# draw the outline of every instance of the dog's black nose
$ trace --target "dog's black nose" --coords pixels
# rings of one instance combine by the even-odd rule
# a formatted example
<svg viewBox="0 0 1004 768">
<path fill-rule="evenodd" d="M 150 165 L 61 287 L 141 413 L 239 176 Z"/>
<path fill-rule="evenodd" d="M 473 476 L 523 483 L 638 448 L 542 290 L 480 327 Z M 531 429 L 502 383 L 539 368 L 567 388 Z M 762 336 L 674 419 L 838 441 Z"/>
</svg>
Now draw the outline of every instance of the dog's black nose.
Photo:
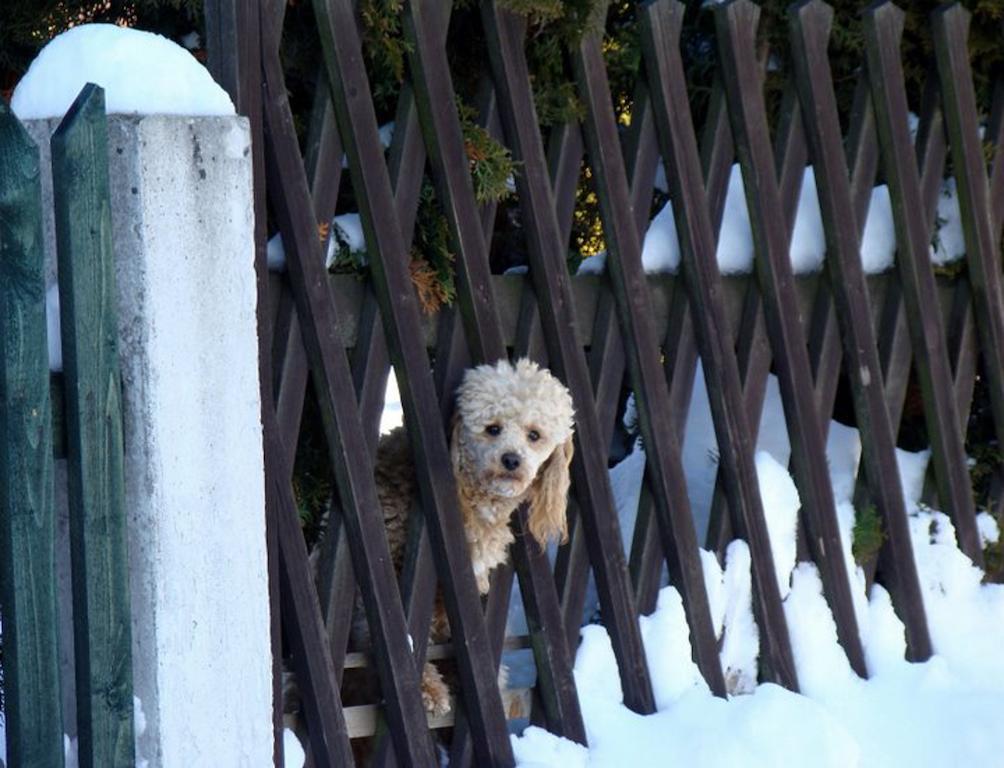
<svg viewBox="0 0 1004 768">
<path fill-rule="evenodd" d="M 505 469 L 509 471 L 515 471 L 520 465 L 520 458 L 516 453 L 508 452 L 501 455 L 501 462 Z"/>
</svg>

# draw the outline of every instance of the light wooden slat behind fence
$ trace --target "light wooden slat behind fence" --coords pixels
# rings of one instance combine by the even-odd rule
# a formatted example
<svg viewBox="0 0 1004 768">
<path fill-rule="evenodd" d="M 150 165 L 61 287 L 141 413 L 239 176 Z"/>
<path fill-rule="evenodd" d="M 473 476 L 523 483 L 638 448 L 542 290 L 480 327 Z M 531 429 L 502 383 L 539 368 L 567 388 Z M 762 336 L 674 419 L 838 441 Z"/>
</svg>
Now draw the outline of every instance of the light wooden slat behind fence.
<svg viewBox="0 0 1004 768">
<path fill-rule="evenodd" d="M 15 766 L 63 766 L 63 752 L 54 559 L 53 459 L 45 307 L 45 276 L 38 149 L 6 105 L 0 99 L 0 604 L 3 613 L 4 685 L 8 764 Z"/>
<path fill-rule="evenodd" d="M 114 257 L 112 250 L 108 171 L 107 123 L 102 89 L 87 84 L 51 139 L 55 215 L 63 334 L 62 343 L 66 382 L 68 471 L 74 606 L 74 632 L 79 761 L 82 766 L 132 766 L 134 759 L 131 634 L 123 463 L 123 448 Z"/>
</svg>

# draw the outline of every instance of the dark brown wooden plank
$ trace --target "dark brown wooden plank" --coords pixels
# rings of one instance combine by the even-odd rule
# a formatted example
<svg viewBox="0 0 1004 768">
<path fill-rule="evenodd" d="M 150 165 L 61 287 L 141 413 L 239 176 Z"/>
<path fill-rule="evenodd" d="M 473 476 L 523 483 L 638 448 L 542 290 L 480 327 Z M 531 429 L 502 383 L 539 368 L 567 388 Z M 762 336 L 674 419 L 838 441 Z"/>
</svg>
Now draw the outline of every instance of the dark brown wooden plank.
<svg viewBox="0 0 1004 768">
<path fill-rule="evenodd" d="M 734 139 L 742 168 L 756 253 L 756 273 L 764 298 L 764 307 L 792 448 L 792 465 L 799 490 L 810 549 L 822 577 L 824 592 L 835 618 L 838 636 L 853 669 L 863 677 L 867 673 L 841 542 L 821 431 L 815 409 L 815 398 L 805 340 L 797 315 L 791 311 L 796 305 L 787 236 L 783 222 L 760 80 L 755 63 L 754 33 L 760 9 L 747 0 L 737 0 L 714 11 Z"/>
<path fill-rule="evenodd" d="M 569 122 L 556 127 L 550 133 L 547 156 L 549 173 L 552 183 L 559 229 L 563 233 L 570 233 L 576 201 L 576 192 L 584 147 L 581 128 L 577 122 Z M 566 235 L 564 242 L 569 241 Z"/>
<path fill-rule="evenodd" d="M 798 685 L 763 512 L 753 457 L 755 447 L 743 401 L 738 367 L 731 346 L 731 336 L 722 302 L 721 281 L 715 256 L 715 239 L 708 210 L 679 51 L 679 40 L 684 6 L 663 0 L 643 8 L 643 47 L 663 157 L 668 158 L 667 168 L 677 171 L 669 177 L 676 206 L 677 226 L 680 235 L 683 272 L 694 309 L 693 318 L 708 383 L 708 389 L 736 530 L 750 545 L 753 565 L 754 610 L 762 635 L 761 650 L 767 677 L 797 691 Z"/>
<path fill-rule="evenodd" d="M 908 654 L 912 660 L 924 660 L 933 653 L 916 569 L 902 489 L 898 477 L 894 435 L 886 406 L 877 345 L 871 321 L 872 313 L 860 255 L 860 224 L 855 217 L 827 51 L 833 10 L 820 0 L 809 0 L 789 10 L 790 33 L 796 77 L 814 169 L 826 239 L 826 266 L 851 386 L 857 426 L 861 433 L 862 461 L 869 476 L 871 496 L 882 519 L 886 538 L 880 558 L 894 604 L 906 628 Z M 835 380 L 837 372 L 829 371 L 823 375 Z M 822 417 L 829 422 L 829 409 Z"/>
<path fill-rule="evenodd" d="M 659 327 L 662 334 L 663 368 L 669 384 L 669 407 L 681 443 L 696 372 L 697 348 L 690 316 L 690 307 L 682 281 L 674 282 L 668 322 Z M 650 210 L 655 176 L 660 162 L 659 145 L 647 83 L 640 79 L 636 87 L 632 115 L 632 123 L 627 142 L 627 162 L 635 224 L 642 239 L 650 224 Z M 655 521 L 652 494 L 648 479 L 644 478 L 632 539 L 629 562 L 637 605 L 640 612 L 646 615 L 655 609 L 663 571 L 661 552 L 651 528 Z"/>
<path fill-rule="evenodd" d="M 475 752 L 485 762 L 507 764 L 513 761 L 492 667 L 490 646 L 479 606 L 477 589 L 469 564 L 446 442 L 420 330 L 419 309 L 409 275 L 407 252 L 393 202 L 393 195 L 379 137 L 350 2 L 317 0 L 314 5 L 340 133 L 349 159 L 350 173 L 363 221 L 376 293 L 380 302 L 385 334 L 398 377 L 428 530 L 444 592 L 446 608 L 458 652 L 458 666 L 466 711 L 473 728 Z M 409 750 L 395 744 L 397 754 L 409 754 Z M 385 690 L 401 684 L 387 680 Z"/>
<path fill-rule="evenodd" d="M 521 18 L 488 0 L 481 5 L 491 67 L 505 134 L 515 160 L 523 165 L 515 181 L 529 247 L 531 277 L 537 297 L 548 297 L 540 307 L 541 322 L 551 367 L 570 389 L 577 413 L 576 448 L 572 468 L 573 479 L 605 621 L 618 662 L 626 706 L 640 712 L 651 712 L 655 705 L 631 592 L 610 483 L 584 355 L 577 342 L 576 320 L 557 217 L 533 100 L 524 49 L 525 25 Z"/>
<path fill-rule="evenodd" d="M 899 48 L 904 14 L 889 1 L 869 8 L 865 15 L 865 30 L 867 61 L 885 172 L 890 188 L 899 253 L 897 260 L 914 354 L 914 363 L 923 393 L 926 417 L 941 506 L 953 519 L 960 548 L 976 564 L 983 564 L 960 426 L 940 315 L 929 310 L 938 302 L 929 255 L 929 229 L 920 194 L 920 181 L 907 128 L 907 110 Z"/>
<path fill-rule="evenodd" d="M 896 278 L 889 275 L 880 305 L 879 318 L 876 323 L 887 407 L 894 430 L 898 430 L 911 374 L 912 350 L 908 325 L 902 298 L 902 288 Z M 852 192 L 859 218 L 866 214 L 879 161 L 879 142 L 869 84 L 866 72 L 859 79 L 848 144 L 852 170 Z M 922 197 L 929 224 L 934 223 L 947 149 L 947 142 L 936 83 L 929 74 L 920 115 L 915 151 L 921 180 Z M 866 474 L 863 465 L 858 472 L 854 502 L 859 507 L 868 503 Z M 863 217 L 857 219 L 861 227 Z"/>
<path fill-rule="evenodd" d="M 330 222 L 334 214 L 343 169 L 342 162 L 343 152 L 336 128 L 326 71 L 322 66 L 318 73 L 304 155 L 304 164 L 306 169 L 315 219 L 319 224 Z"/>
<path fill-rule="evenodd" d="M 771 359 L 770 347 L 764 322 L 760 292 L 755 280 L 748 280 L 738 332 L 733 334 L 738 352 L 738 363 L 746 414 L 761 414 Z M 734 161 L 734 146 L 730 130 L 725 90 L 718 75 L 712 91 L 711 102 L 702 137 L 701 156 L 713 231 L 716 237 L 721 228 L 727 192 Z M 723 471 L 719 469 L 711 504 L 705 546 L 723 561 L 726 547 L 732 537 L 732 528 L 725 490 Z M 761 421 L 758 416 L 749 420 L 751 439 L 756 440 Z M 760 65 L 763 72 L 766 65 L 766 53 L 761 58 Z"/>
<path fill-rule="evenodd" d="M 382 524 L 369 453 L 355 450 L 365 439 L 347 360 L 334 338 L 334 314 L 312 213 L 308 188 L 282 75 L 273 27 L 263 29 L 263 58 L 265 134 L 270 197 L 283 234 L 288 271 L 301 322 L 301 328 L 328 442 L 332 471 L 336 479 L 346 532 L 349 538 L 354 569 L 374 641 L 375 663 L 397 752 L 429 765 L 434 760 L 427 732 L 416 672 L 407 643 L 405 623 Z M 288 558 L 307 554 L 302 546 L 285 554 L 287 569 L 300 567 Z"/>
<path fill-rule="evenodd" d="M 989 204 L 989 191 L 967 43 L 970 14 L 963 6 L 954 3 L 933 14 L 933 30 L 940 80 L 965 239 L 968 282 L 971 286 L 984 373 L 988 385 L 996 434 L 999 440 L 1004 438 L 1004 300 L 1002 296 L 1000 238 L 993 230 Z"/>
<path fill-rule="evenodd" d="M 285 449 L 279 441 L 279 433 L 273 410 L 266 410 L 264 428 L 266 452 L 276 467 L 265 490 L 276 511 L 280 579 L 285 635 L 289 643 L 292 669 L 296 676 L 308 725 L 309 745 L 313 760 L 320 766 L 350 766 L 354 764 L 343 711 L 338 695 L 333 666 L 316 593 L 307 560 L 307 554 L 290 483 Z"/>
<path fill-rule="evenodd" d="M 607 269 L 613 289 L 644 441 L 649 482 L 654 498 L 671 582 L 680 592 L 689 627 L 693 657 L 713 693 L 725 697 L 726 691 L 708 601 L 680 453 L 679 430 L 672 417 L 666 380 L 660 360 L 660 350 L 641 261 L 641 240 L 634 220 L 625 168 L 598 34 L 587 34 L 572 54 L 579 94 L 586 106 L 585 135 L 592 169 L 596 181 L 608 252 Z M 699 277 L 691 287 L 706 292 L 695 301 L 700 311 L 720 312 L 705 325 L 699 324 L 698 339 L 711 360 L 725 353 L 725 339 L 714 336 L 724 312 L 712 299 L 717 287 L 714 283 L 701 284 Z M 729 349 L 737 401 L 739 390 L 738 370 Z M 725 420 L 718 424 L 723 432 L 739 425 Z"/>
<path fill-rule="evenodd" d="M 412 2 L 407 7 L 405 31 L 410 44 L 411 77 L 439 200 L 446 213 L 457 255 L 456 266 L 457 293 L 468 346 L 475 363 L 493 362 L 507 355 L 492 291 L 487 246 L 474 196 L 445 48 L 445 25 L 438 16 L 447 3 Z M 512 549 L 515 568 L 518 573 L 537 664 L 538 685 L 549 729 L 575 741 L 585 742 L 585 733 L 571 671 L 571 661 L 562 626 L 557 596 L 545 553 L 531 541 L 526 528 L 526 509 L 522 509 L 514 522 L 517 537 Z M 488 601 L 488 625 L 496 655 L 501 649 L 512 579 L 503 571 L 495 576 L 496 586 Z"/>
<path fill-rule="evenodd" d="M 999 235 L 1004 218 L 1004 81 L 999 81 L 995 87 L 991 112 L 988 125 L 987 136 L 990 140 L 994 149 L 993 159 L 990 166 L 990 205 L 993 224 L 993 232 Z"/>
</svg>

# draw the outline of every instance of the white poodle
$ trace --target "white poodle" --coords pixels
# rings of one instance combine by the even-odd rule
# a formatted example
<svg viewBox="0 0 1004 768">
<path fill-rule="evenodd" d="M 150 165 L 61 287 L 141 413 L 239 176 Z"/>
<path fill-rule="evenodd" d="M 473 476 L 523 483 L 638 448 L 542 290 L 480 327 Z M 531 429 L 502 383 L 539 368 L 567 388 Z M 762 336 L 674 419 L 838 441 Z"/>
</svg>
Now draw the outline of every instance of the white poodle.
<svg viewBox="0 0 1004 768">
<path fill-rule="evenodd" d="M 504 361 L 467 370 L 457 392 L 456 407 L 451 429 L 450 454 L 473 571 L 481 594 L 488 593 L 491 570 L 508 559 L 508 546 L 515 540 L 509 524 L 511 514 L 524 502 L 529 502 L 529 531 L 542 548 L 551 540 L 564 540 L 567 535 L 566 510 L 570 463 L 573 452 L 573 404 L 569 392 L 552 374 L 525 358 L 514 364 Z M 405 432 L 400 427 L 381 439 L 377 455 L 376 477 L 378 496 L 384 515 L 388 541 L 396 569 L 400 572 L 407 538 L 408 517 L 417 494 L 415 474 Z M 437 716 L 450 710 L 449 690 L 435 666 L 427 662 L 423 671 L 422 690 L 426 710 Z M 432 642 L 444 642 L 450 634 L 441 594 L 437 597 L 430 638 Z M 353 622 L 362 631 L 361 620 Z"/>
</svg>

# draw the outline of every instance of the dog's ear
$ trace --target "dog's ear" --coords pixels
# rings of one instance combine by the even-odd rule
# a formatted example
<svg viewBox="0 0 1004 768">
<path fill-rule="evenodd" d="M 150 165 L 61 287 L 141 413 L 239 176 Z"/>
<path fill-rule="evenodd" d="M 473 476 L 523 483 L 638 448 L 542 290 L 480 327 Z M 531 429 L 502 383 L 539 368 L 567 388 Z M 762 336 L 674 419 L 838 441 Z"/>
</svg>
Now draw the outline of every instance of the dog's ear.
<svg viewBox="0 0 1004 768">
<path fill-rule="evenodd" d="M 532 537 L 543 547 L 551 540 L 567 541 L 567 498 L 570 482 L 569 466 L 574 452 L 573 438 L 570 436 L 565 442 L 557 446 L 540 470 L 531 490 L 528 525 Z"/>
</svg>

